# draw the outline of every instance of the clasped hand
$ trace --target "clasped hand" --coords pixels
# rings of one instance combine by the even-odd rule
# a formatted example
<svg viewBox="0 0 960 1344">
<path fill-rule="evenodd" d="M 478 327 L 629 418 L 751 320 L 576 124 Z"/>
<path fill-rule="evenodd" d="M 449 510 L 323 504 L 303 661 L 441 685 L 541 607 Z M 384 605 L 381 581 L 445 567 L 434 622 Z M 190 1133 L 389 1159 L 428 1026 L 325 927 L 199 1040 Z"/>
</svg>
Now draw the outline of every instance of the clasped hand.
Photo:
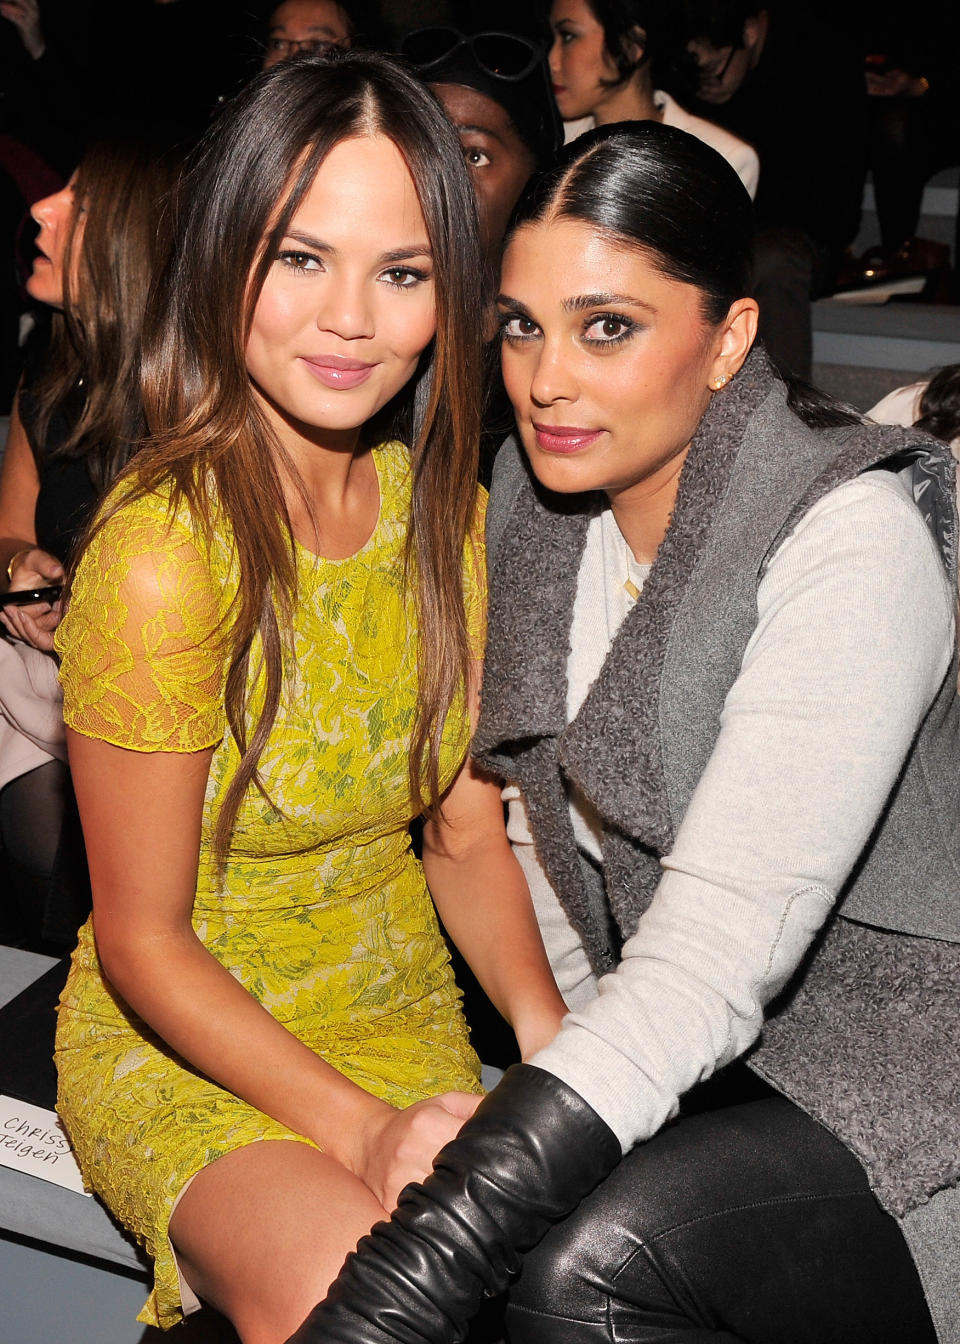
<svg viewBox="0 0 960 1344">
<path fill-rule="evenodd" d="M 388 1108 L 364 1129 L 354 1161 L 349 1163 L 388 1212 L 395 1208 L 401 1190 L 410 1182 L 421 1182 L 430 1174 L 436 1154 L 457 1135 L 464 1122 L 471 1117 L 482 1099 L 480 1095 L 447 1091 L 403 1109 Z"/>
</svg>

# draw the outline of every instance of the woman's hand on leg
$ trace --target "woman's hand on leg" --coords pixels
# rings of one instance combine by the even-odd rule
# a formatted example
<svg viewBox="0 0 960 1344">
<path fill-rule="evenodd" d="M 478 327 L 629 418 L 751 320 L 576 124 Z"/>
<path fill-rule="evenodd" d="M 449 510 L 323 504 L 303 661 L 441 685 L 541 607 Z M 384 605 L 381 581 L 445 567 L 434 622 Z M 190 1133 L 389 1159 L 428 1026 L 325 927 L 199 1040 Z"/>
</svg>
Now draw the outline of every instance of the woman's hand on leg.
<svg viewBox="0 0 960 1344">
<path fill-rule="evenodd" d="M 463 1124 L 474 1112 L 482 1099 L 480 1095 L 458 1092 L 447 1092 L 414 1104 L 404 1109 L 390 1111 L 368 1126 L 360 1147 L 356 1172 L 387 1211 L 395 1208 L 401 1190 L 411 1182 L 423 1182 L 432 1170 L 434 1159 L 442 1147 L 455 1138 Z"/>
<path fill-rule="evenodd" d="M 452 1143 L 446 1146 L 434 1171 L 424 1183 L 410 1188 L 388 1221 L 379 1223 L 349 1258 L 325 1297 L 286 1344 L 389 1344 L 400 1339 L 421 1344 L 451 1344 L 464 1338 L 470 1320 L 486 1298 L 501 1292 L 520 1267 L 520 1254 L 540 1241 L 550 1225 L 567 1215 L 619 1161 L 622 1151 L 615 1134 L 584 1100 L 558 1079 L 533 1065 L 513 1065 Z"/>
</svg>

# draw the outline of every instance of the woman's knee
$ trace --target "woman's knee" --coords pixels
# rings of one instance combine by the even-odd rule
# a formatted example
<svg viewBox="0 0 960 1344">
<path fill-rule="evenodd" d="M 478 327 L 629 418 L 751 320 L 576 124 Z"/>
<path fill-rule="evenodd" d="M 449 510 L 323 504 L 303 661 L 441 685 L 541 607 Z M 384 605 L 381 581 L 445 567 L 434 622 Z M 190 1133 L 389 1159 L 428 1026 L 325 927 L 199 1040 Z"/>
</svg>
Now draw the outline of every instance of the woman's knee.
<svg viewBox="0 0 960 1344">
<path fill-rule="evenodd" d="M 232 1151 L 202 1170 L 190 1185 L 171 1218 L 170 1234 L 182 1273 L 199 1297 L 215 1306 L 231 1320 L 245 1344 L 279 1343 L 291 1334 L 325 1292 L 358 1239 L 387 1214 L 364 1184 L 325 1154 L 303 1143 L 269 1140 Z"/>
</svg>

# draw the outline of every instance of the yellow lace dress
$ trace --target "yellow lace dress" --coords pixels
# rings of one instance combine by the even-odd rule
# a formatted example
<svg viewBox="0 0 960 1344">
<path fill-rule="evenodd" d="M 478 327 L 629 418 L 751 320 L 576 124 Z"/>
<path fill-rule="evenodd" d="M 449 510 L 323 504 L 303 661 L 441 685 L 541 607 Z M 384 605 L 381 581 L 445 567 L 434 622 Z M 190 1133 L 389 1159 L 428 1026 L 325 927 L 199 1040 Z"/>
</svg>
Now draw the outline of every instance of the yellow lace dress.
<svg viewBox="0 0 960 1344">
<path fill-rule="evenodd" d="M 233 574 L 227 537 L 205 550 L 185 516 L 170 517 L 166 499 L 154 495 L 122 508 L 98 535 L 80 563 L 68 611 L 58 631 L 66 722 L 77 732 L 137 751 L 194 751 L 215 744 L 206 797 L 194 926 L 205 946 L 287 1027 L 358 1085 L 399 1107 L 448 1089 L 479 1091 L 479 1063 L 470 1047 L 449 962 L 421 869 L 409 846 L 408 746 L 416 695 L 415 640 L 402 587 L 402 553 L 409 506 L 409 455 L 395 442 L 373 450 L 382 494 L 379 521 L 367 544 L 348 560 L 328 561 L 298 549 L 300 596 L 285 695 L 260 767 L 268 792 L 285 814 L 278 817 L 252 789 L 241 810 L 225 876 L 217 882 L 210 846 L 215 816 L 239 759 L 224 725 L 224 655 L 217 633 L 227 614 Z M 228 1151 L 265 1138 L 306 1140 L 221 1088 L 169 1051 L 111 990 L 98 965 L 91 919 L 82 929 L 60 1007 L 57 1037 L 58 1104 L 86 1180 L 155 1260 L 155 1288 L 138 1319 L 168 1327 L 182 1316 L 177 1270 L 166 1230 L 175 1200 L 188 1178 Z M 482 645 L 484 610 L 481 504 L 464 563 L 468 616 L 476 647 Z M 462 701 L 453 707 L 445 726 L 441 778 L 449 783 L 466 752 L 469 730 Z"/>
</svg>

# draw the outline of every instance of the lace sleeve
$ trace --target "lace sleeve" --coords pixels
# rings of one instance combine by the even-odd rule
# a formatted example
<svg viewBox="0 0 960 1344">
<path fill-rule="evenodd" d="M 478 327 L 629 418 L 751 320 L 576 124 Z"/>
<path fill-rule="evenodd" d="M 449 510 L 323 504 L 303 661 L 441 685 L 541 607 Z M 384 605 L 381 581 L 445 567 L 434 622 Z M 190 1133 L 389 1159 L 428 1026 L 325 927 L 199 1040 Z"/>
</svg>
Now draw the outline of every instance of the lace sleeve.
<svg viewBox="0 0 960 1344">
<path fill-rule="evenodd" d="M 164 503 L 147 499 L 123 507 L 96 535 L 81 559 L 73 583 L 69 605 L 57 633 L 66 723 L 78 733 L 137 751 L 191 752 L 213 745 L 223 737 L 224 723 L 225 650 L 221 636 L 222 588 L 216 582 L 207 557 L 190 530 L 181 521 L 168 519 Z"/>
</svg>

